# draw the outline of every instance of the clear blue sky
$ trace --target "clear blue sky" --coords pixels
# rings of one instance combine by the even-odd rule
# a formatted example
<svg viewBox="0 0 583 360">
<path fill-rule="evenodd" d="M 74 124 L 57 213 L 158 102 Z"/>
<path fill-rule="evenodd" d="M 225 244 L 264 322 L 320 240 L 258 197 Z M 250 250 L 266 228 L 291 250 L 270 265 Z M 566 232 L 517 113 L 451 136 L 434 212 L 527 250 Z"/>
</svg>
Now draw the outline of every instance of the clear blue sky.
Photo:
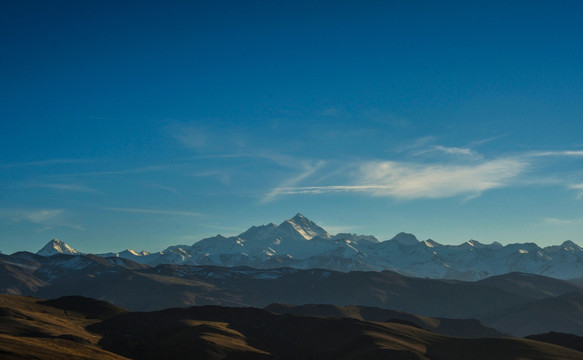
<svg viewBox="0 0 583 360">
<path fill-rule="evenodd" d="M 19 250 L 35 251 L 55 236 L 86 253 L 131 249 L 156 251 L 175 244 L 191 244 L 205 236 L 238 234 L 250 226 L 282 221 L 300 212 L 332 232 L 351 232 L 374 235 L 383 241 L 402 231 L 450 245 L 469 240 L 553 244 L 569 239 L 583 245 L 583 4 L 579 1 L 335 1 L 231 1 L 3 1 L 0 8 L 0 249 L 7 254 Z"/>
</svg>

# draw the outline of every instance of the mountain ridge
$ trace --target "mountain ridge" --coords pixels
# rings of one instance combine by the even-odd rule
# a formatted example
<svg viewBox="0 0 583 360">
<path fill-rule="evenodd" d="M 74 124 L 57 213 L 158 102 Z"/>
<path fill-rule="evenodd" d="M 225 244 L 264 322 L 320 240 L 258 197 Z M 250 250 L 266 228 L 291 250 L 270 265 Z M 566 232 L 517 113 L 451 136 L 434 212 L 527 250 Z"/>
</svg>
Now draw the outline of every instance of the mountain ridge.
<svg viewBox="0 0 583 360">
<path fill-rule="evenodd" d="M 513 243 L 505 245 L 495 241 L 487 245 L 473 239 L 458 245 L 443 245 L 431 239 L 420 241 L 413 234 L 401 232 L 389 240 L 379 241 L 374 236 L 343 233 L 332 235 L 302 214 L 298 213 L 277 225 L 273 223 L 251 227 L 238 235 L 227 237 L 220 235 L 203 239 L 191 245 L 175 245 L 158 252 L 137 251 L 130 249 L 115 253 L 97 254 L 104 257 L 115 256 L 150 265 L 173 264 L 229 266 L 247 266 L 255 268 L 269 268 L 288 267 L 300 269 L 321 268 L 339 271 L 376 271 L 389 270 L 412 276 L 462 280 L 476 280 L 517 271 L 565 279 L 583 277 L 583 248 L 568 239 L 561 244 L 542 248 L 534 243 Z M 74 255 L 80 253 L 63 242 L 52 240 L 36 254 L 48 256 L 58 253 Z"/>
</svg>

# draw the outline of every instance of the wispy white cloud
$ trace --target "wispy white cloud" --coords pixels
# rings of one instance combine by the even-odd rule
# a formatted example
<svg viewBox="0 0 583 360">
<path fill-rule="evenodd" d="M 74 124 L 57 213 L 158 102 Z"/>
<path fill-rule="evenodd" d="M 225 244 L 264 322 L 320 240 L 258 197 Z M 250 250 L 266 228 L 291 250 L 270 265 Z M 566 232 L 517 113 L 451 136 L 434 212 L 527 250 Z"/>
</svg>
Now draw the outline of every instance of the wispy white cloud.
<svg viewBox="0 0 583 360">
<path fill-rule="evenodd" d="M 453 156 L 457 156 L 469 158 L 480 159 L 485 157 L 474 149 L 486 143 L 508 136 L 510 134 L 502 134 L 496 136 L 471 142 L 464 146 L 446 146 L 438 144 L 439 138 L 435 136 L 424 136 L 413 140 L 405 144 L 402 144 L 392 150 L 398 154 L 403 153 L 414 156 L 429 156 L 436 157 L 440 155 Z"/>
<path fill-rule="evenodd" d="M 573 220 L 547 217 L 548 218 L 543 218 L 543 222 L 544 224 L 557 225 L 565 225 L 573 223 Z"/>
<path fill-rule="evenodd" d="M 526 163 L 511 159 L 500 159 L 468 165 L 416 164 L 383 161 L 369 162 L 362 165 L 357 183 L 361 185 L 378 186 L 381 187 L 371 189 L 372 194 L 379 196 L 388 196 L 405 199 L 424 198 L 443 198 L 461 195 L 478 195 L 487 190 L 507 186 L 526 168 Z"/>
<path fill-rule="evenodd" d="M 55 219 L 63 214 L 62 208 L 57 210 L 42 210 L 29 212 L 24 214 L 25 218 L 32 223 L 41 224 L 53 221 Z"/>
<path fill-rule="evenodd" d="M 208 130 L 202 127 L 192 125 L 188 126 L 183 124 L 175 124 L 169 128 L 170 134 L 186 147 L 197 149 L 201 149 L 207 147 L 212 143 L 210 134 L 208 134 Z"/>
<path fill-rule="evenodd" d="M 416 157 L 422 156 L 426 157 L 441 158 L 448 158 L 457 157 L 467 159 L 481 159 L 482 155 L 479 154 L 469 148 L 455 147 L 448 147 L 440 145 L 436 145 L 432 146 L 425 146 L 411 149 L 410 154 Z"/>
<path fill-rule="evenodd" d="M 570 189 L 578 190 L 579 192 L 577 196 L 578 199 L 583 198 L 583 183 L 579 183 L 581 184 L 573 184 L 568 186 L 569 190 Z"/>
<path fill-rule="evenodd" d="M 44 231 L 59 227 L 66 227 L 83 230 L 82 225 L 74 224 L 67 220 L 65 209 L 0 209 L 0 219 L 6 219 L 16 223 L 23 222 L 40 226 L 36 231 Z"/>
<path fill-rule="evenodd" d="M 510 134 L 506 133 L 505 134 L 501 134 L 494 136 L 478 140 L 474 141 L 473 141 L 468 145 L 471 147 L 476 147 L 505 137 L 510 136 Z"/>
<path fill-rule="evenodd" d="M 28 222 L 36 224 L 42 224 L 53 220 L 63 214 L 64 210 L 60 209 L 42 209 L 36 210 L 14 209 L 0 209 L 0 218 L 8 219 L 14 222 Z"/>
<path fill-rule="evenodd" d="M 277 191 L 277 195 L 311 194 L 320 194 L 330 192 L 370 192 L 375 190 L 386 189 L 387 187 L 383 185 L 330 185 L 328 186 L 315 186 L 293 187 L 279 187 L 275 189 Z"/>
<path fill-rule="evenodd" d="M 339 159 L 311 160 L 301 159 L 275 152 L 236 146 L 218 146 L 210 140 L 215 136 L 207 128 L 180 124 L 175 128 L 179 130 L 174 136 L 184 145 L 199 150 L 211 150 L 221 156 L 253 157 L 269 161 L 291 171 L 287 179 L 274 186 L 262 198 L 263 204 L 272 201 L 280 196 L 298 194 L 319 194 L 327 192 L 344 192 L 363 193 L 373 196 L 401 199 L 434 199 L 460 196 L 469 199 L 479 196 L 487 190 L 512 186 L 546 185 L 551 186 L 563 186 L 578 190 L 583 190 L 568 184 L 560 175 L 549 178 L 549 172 L 542 170 L 550 165 L 544 157 L 583 157 L 583 151 L 573 150 L 526 152 L 488 159 L 474 148 L 510 135 L 502 134 L 479 140 L 460 146 L 449 146 L 439 143 L 440 139 L 434 136 L 424 136 L 392 149 L 393 156 L 399 156 L 398 160 L 387 160 L 353 159 L 346 161 L 341 165 Z M 340 112 L 339 108 L 330 107 L 324 110 L 327 116 L 338 116 Z M 216 172 L 207 169 L 194 174 L 198 176 L 219 176 Z M 236 143 L 227 133 L 225 143 Z M 583 191 L 578 195 L 583 198 Z"/>
<path fill-rule="evenodd" d="M 325 161 L 304 161 L 302 164 L 302 168 L 299 174 L 298 174 L 292 178 L 285 181 L 281 184 L 270 191 L 261 201 L 265 203 L 273 200 L 280 195 L 284 194 L 288 194 L 287 190 L 294 187 L 300 182 L 305 179 L 311 176 L 315 173 L 325 165 Z"/>
<path fill-rule="evenodd" d="M 215 124 L 221 121 L 211 121 L 216 125 L 211 126 L 198 122 L 185 123 L 181 122 L 177 122 L 167 127 L 167 134 L 178 141 L 183 146 L 197 151 L 216 152 L 220 155 L 225 152 L 238 153 L 247 147 L 247 140 L 244 134 L 233 129 L 222 128 Z"/>
<path fill-rule="evenodd" d="M 396 116 L 392 113 L 375 108 L 371 108 L 364 111 L 356 117 L 379 124 L 388 125 L 393 128 L 399 129 L 408 127 L 412 124 L 407 120 L 401 117 Z"/>
<path fill-rule="evenodd" d="M 29 188 L 41 188 L 52 189 L 61 191 L 76 192 L 84 192 L 99 193 L 99 191 L 89 187 L 77 184 L 52 183 L 26 183 L 19 186 Z"/>
<path fill-rule="evenodd" d="M 0 163 L 0 167 L 8 168 L 17 167 L 42 166 L 50 166 L 60 164 L 73 164 L 88 163 L 95 162 L 95 160 L 79 159 L 48 159 L 50 160 L 31 161 L 27 162 L 11 163 Z"/>
<path fill-rule="evenodd" d="M 430 144 L 437 142 L 437 137 L 433 136 L 425 136 L 416 139 L 410 142 L 405 143 L 398 146 L 392 150 L 396 153 L 400 153 L 413 152 L 416 154 L 420 152 L 424 152 L 431 147 Z"/>
<path fill-rule="evenodd" d="M 538 173 L 524 180 L 533 183 L 538 182 L 539 185 L 554 185 L 561 186 L 571 190 L 578 190 L 577 198 L 583 198 L 583 183 L 577 183 L 581 180 L 580 163 L 583 158 L 583 150 L 559 150 L 555 151 L 533 151 L 518 155 L 532 164 L 532 169 L 538 169 Z"/>
<path fill-rule="evenodd" d="M 550 151 L 532 152 L 528 154 L 525 155 L 529 156 L 538 157 L 557 156 L 576 157 L 583 157 L 583 150 L 565 150 L 563 151 Z"/>
<path fill-rule="evenodd" d="M 270 200 L 279 195 L 304 194 L 319 194 L 329 192 L 358 192 L 380 197 L 390 197 L 400 199 L 410 199 L 425 198 L 434 199 L 458 196 L 475 197 L 488 190 L 512 185 L 517 176 L 526 168 L 527 163 L 513 159 L 500 159 L 469 165 L 424 164 L 390 161 L 370 161 L 355 165 L 354 180 L 351 184 L 322 186 L 294 186 L 301 181 L 312 175 L 318 168 L 312 168 L 291 181 L 276 188 L 267 195 L 266 200 Z"/>
<path fill-rule="evenodd" d="M 231 182 L 232 170 L 233 169 L 225 169 L 221 170 L 211 170 L 201 171 L 193 173 L 192 174 L 193 177 L 204 178 L 213 178 L 217 179 L 220 183 L 225 185 Z"/>
<path fill-rule="evenodd" d="M 181 193 L 178 189 L 168 186 L 160 184 L 154 183 L 147 183 L 149 184 L 145 184 L 145 186 L 156 189 L 159 189 L 176 195 L 180 195 Z"/>
<path fill-rule="evenodd" d="M 176 164 L 161 164 L 159 165 L 154 165 L 141 167 L 121 169 L 119 170 L 114 170 L 94 171 L 90 172 L 68 173 L 51 175 L 51 178 L 59 178 L 82 177 L 105 176 L 128 175 L 142 173 L 163 171 L 171 168 Z"/>
<path fill-rule="evenodd" d="M 322 116 L 328 117 L 332 117 L 349 116 L 349 113 L 345 110 L 339 107 L 335 106 L 330 106 L 328 107 L 323 109 L 318 113 Z"/>
<path fill-rule="evenodd" d="M 176 216 L 199 217 L 204 216 L 204 214 L 196 212 L 181 211 L 167 210 L 151 209 L 137 208 L 132 208 L 110 207 L 105 207 L 102 209 L 110 211 L 132 213 L 150 214 L 161 215 Z"/>
<path fill-rule="evenodd" d="M 471 149 L 467 148 L 451 147 L 447 147 L 439 145 L 433 147 L 434 150 L 445 153 L 445 154 L 458 155 L 465 155 L 474 156 L 475 154 Z"/>
</svg>

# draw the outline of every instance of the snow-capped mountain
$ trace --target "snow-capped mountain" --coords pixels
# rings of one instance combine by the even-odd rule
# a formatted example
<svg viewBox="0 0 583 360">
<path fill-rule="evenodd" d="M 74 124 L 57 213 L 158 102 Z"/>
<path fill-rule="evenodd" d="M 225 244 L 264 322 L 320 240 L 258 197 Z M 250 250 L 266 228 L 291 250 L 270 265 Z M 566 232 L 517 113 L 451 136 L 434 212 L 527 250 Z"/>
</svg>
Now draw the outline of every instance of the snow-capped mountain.
<svg viewBox="0 0 583 360">
<path fill-rule="evenodd" d="M 56 254 L 60 254 L 77 255 L 81 253 L 79 252 L 65 243 L 57 239 L 53 239 L 47 243 L 44 247 L 37 252 L 38 255 L 45 256 L 51 256 Z"/>
<path fill-rule="evenodd" d="M 459 245 L 443 245 L 432 240 L 419 241 L 413 234 L 400 233 L 391 239 L 380 242 L 373 236 L 360 235 L 344 233 L 333 235 L 302 215 L 298 214 L 278 225 L 272 224 L 252 227 L 237 236 L 227 237 L 220 235 L 198 241 L 192 245 L 176 245 L 157 253 L 139 252 L 128 250 L 117 253 L 99 254 L 103 257 L 118 257 L 149 265 L 170 264 L 237 266 L 247 266 L 260 269 L 288 267 L 302 269 L 318 268 L 342 271 L 365 270 L 377 271 L 392 270 L 411 276 L 465 280 L 475 280 L 512 272 L 526 272 L 564 279 L 583 277 L 583 248 L 568 240 L 562 244 L 543 248 L 533 243 L 503 245 L 499 243 L 483 244 L 473 239 Z M 53 240 L 37 253 L 44 256 L 58 253 L 79 254 L 77 250 L 57 240 Z"/>
</svg>

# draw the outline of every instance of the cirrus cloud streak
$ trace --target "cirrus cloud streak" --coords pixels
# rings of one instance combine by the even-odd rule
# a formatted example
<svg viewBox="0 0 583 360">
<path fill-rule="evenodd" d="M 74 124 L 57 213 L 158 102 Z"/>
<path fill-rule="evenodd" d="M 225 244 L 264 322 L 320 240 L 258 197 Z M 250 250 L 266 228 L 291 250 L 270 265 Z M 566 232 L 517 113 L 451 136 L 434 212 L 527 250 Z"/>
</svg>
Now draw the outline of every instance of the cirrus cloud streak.
<svg viewBox="0 0 583 360">
<path fill-rule="evenodd" d="M 178 216 L 197 217 L 204 216 L 204 214 L 195 212 L 184 211 L 152 209 L 132 208 L 108 207 L 105 207 L 104 210 L 119 212 L 146 214 L 161 215 Z"/>
<path fill-rule="evenodd" d="M 467 195 L 476 196 L 487 190 L 508 186 L 528 165 L 524 162 L 513 159 L 499 159 L 473 165 L 414 164 L 389 161 L 379 161 L 366 163 L 360 167 L 359 185 L 370 186 L 373 194 L 379 196 L 389 196 L 403 199 L 426 198 L 443 198 L 461 195 Z"/>
<path fill-rule="evenodd" d="M 365 193 L 379 197 L 389 197 L 406 200 L 421 198 L 434 199 L 461 196 L 475 197 L 488 190 L 512 185 L 513 181 L 529 165 L 525 162 L 515 159 L 499 159 L 468 165 L 432 164 L 424 164 L 390 161 L 370 161 L 355 165 L 354 178 L 351 184 L 341 185 L 295 187 L 285 186 L 278 187 L 276 192 L 271 192 L 269 196 L 271 200 L 275 195 L 310 194 L 318 194 L 330 192 L 352 192 Z"/>
</svg>

